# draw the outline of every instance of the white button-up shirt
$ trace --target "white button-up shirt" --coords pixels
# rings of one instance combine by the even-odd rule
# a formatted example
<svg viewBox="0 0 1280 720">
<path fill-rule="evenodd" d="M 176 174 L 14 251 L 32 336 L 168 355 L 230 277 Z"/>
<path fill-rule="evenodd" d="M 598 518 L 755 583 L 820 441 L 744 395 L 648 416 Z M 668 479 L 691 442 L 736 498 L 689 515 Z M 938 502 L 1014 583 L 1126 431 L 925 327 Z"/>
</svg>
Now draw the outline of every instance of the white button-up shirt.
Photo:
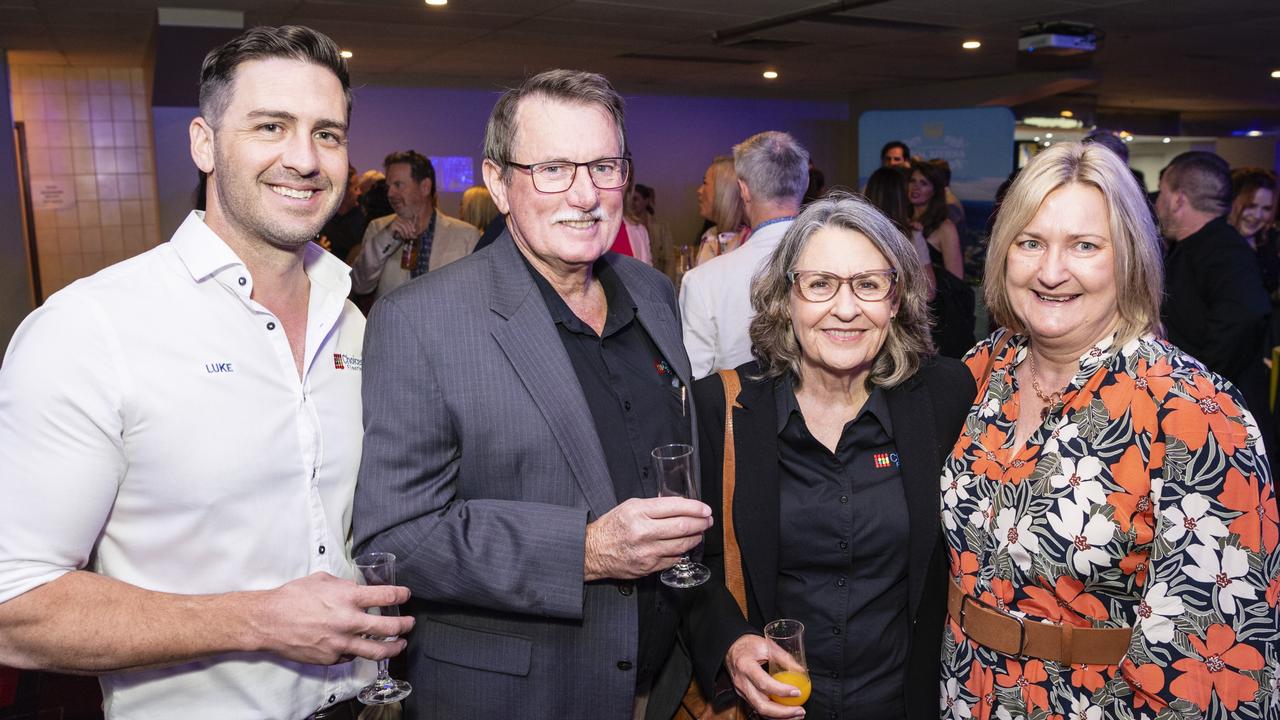
<svg viewBox="0 0 1280 720">
<path fill-rule="evenodd" d="M 767 262 L 793 221 L 785 220 L 768 224 L 751 234 L 747 242 L 732 252 L 710 259 L 687 272 L 682 278 L 679 299 L 682 319 L 684 344 L 691 363 L 693 378 L 701 378 L 721 369 L 734 368 L 752 359 L 749 326 L 754 314 L 751 307 L 750 288 L 754 276 Z"/>
<path fill-rule="evenodd" d="M 303 262 L 311 284 L 302 380 L 280 320 L 252 298 L 253 279 L 235 253 L 193 212 L 168 243 L 70 285 L 29 316 L 14 335 L 0 377 L 0 603 L 84 567 L 145 589 L 178 594 L 208 594 L 272 588 L 320 570 L 351 580 L 350 533 L 353 494 L 362 441 L 360 390 L 364 319 L 348 297 L 348 267 L 312 244 Z M 300 718 L 354 693 L 370 676 L 368 662 L 315 667 L 264 654 L 240 653 L 159 669 L 102 676 L 108 718 Z"/>
</svg>

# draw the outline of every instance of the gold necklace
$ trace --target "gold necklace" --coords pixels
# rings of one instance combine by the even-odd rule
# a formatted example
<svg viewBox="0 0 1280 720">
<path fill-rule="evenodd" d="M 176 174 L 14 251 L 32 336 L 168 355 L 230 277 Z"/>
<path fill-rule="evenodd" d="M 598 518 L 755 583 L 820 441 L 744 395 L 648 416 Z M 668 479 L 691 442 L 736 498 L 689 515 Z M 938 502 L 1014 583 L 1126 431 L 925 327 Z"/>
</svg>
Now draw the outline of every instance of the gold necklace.
<svg viewBox="0 0 1280 720">
<path fill-rule="evenodd" d="M 1039 381 L 1037 367 L 1034 353 L 1028 347 L 1028 353 L 1030 357 L 1030 365 L 1033 389 L 1038 398 L 1047 405 L 1040 412 L 1042 422 L 1047 418 L 1051 408 L 1062 401 L 1062 394 L 1061 390 L 1048 394 L 1045 393 L 1040 386 Z"/>
</svg>

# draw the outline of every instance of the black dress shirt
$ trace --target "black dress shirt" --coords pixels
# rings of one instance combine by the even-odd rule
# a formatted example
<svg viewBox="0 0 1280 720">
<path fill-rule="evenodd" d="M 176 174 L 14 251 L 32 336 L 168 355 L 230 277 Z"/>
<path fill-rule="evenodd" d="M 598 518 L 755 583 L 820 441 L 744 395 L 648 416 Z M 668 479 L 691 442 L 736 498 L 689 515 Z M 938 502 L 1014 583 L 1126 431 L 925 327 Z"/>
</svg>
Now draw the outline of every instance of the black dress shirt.
<svg viewBox="0 0 1280 720">
<path fill-rule="evenodd" d="M 330 245 L 330 252 L 345 263 L 351 251 L 361 240 L 367 224 L 362 208 L 357 204 L 345 214 L 335 214 L 320 231 L 320 235 L 327 237 Z"/>
<path fill-rule="evenodd" d="M 589 407 L 619 504 L 632 497 L 657 497 L 657 488 L 651 464 L 651 451 L 662 444 L 691 443 L 692 429 L 685 413 L 684 394 L 673 370 L 639 320 L 635 304 L 614 270 L 599 260 L 592 269 L 603 286 L 608 306 L 604 329 L 599 335 L 573 312 L 546 279 L 521 255 L 552 317 Z M 635 582 L 639 609 L 638 628 L 637 687 L 647 687 L 672 649 L 677 625 L 677 597 L 652 574 Z M 622 584 L 620 591 L 631 592 L 631 584 Z"/>
<path fill-rule="evenodd" d="M 813 691 L 805 707 L 809 718 L 840 718 L 844 709 L 857 708 L 858 719 L 899 720 L 904 717 L 904 668 L 910 642 L 908 563 L 908 509 L 885 391 L 875 387 L 858 415 L 844 427 L 835 454 L 812 436 L 805 423 L 789 376 L 780 381 L 777 389 L 780 509 L 780 538 L 777 606 L 780 616 L 804 622 L 807 657 Z"/>
</svg>

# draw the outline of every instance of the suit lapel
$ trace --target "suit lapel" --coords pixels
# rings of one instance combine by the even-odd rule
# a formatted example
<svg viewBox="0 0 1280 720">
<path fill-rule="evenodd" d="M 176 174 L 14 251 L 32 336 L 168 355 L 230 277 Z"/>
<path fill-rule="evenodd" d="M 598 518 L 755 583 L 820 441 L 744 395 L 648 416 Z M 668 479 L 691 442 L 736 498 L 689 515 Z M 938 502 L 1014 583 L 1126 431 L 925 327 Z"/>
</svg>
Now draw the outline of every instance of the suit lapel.
<svg viewBox="0 0 1280 720">
<path fill-rule="evenodd" d="M 762 616 L 760 620 L 765 623 L 775 617 L 780 520 L 779 515 L 779 484 L 776 412 L 773 384 L 771 380 L 752 382 L 743 377 L 743 387 L 737 403 L 743 407 L 734 409 L 735 449 L 738 468 L 734 496 L 734 513 L 735 531 L 744 564 L 744 573 Z"/>
<path fill-rule="evenodd" d="M 494 329 L 492 334 L 548 423 L 586 499 L 594 517 L 600 517 L 614 507 L 617 502 L 602 448 L 580 385 L 550 315 L 522 261 L 509 234 L 504 232 L 495 242 L 489 257 L 492 294 L 491 309 L 503 319 Z"/>
<path fill-rule="evenodd" d="M 887 395 L 895 436 L 894 440 L 901 463 L 901 474 L 908 511 L 908 528 L 909 608 L 911 616 L 915 617 L 930 559 L 940 531 L 940 501 L 938 469 L 939 461 L 935 419 L 932 406 L 917 375 L 905 383 L 888 391 Z"/>
</svg>

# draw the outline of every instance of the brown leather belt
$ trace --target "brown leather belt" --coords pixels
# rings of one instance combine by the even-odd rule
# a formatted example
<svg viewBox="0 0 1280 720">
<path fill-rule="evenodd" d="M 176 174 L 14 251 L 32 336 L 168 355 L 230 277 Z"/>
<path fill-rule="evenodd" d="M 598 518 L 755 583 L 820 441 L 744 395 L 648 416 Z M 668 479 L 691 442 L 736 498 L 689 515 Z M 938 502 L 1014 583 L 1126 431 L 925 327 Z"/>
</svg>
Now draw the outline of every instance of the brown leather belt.
<svg viewBox="0 0 1280 720">
<path fill-rule="evenodd" d="M 953 577 L 948 587 L 948 610 L 952 619 L 959 624 L 966 636 L 985 647 L 1010 655 L 1032 657 L 1067 664 L 1117 665 L 1128 651 L 1133 628 L 1086 628 L 1030 621 L 1004 612 L 965 592 Z"/>
</svg>

